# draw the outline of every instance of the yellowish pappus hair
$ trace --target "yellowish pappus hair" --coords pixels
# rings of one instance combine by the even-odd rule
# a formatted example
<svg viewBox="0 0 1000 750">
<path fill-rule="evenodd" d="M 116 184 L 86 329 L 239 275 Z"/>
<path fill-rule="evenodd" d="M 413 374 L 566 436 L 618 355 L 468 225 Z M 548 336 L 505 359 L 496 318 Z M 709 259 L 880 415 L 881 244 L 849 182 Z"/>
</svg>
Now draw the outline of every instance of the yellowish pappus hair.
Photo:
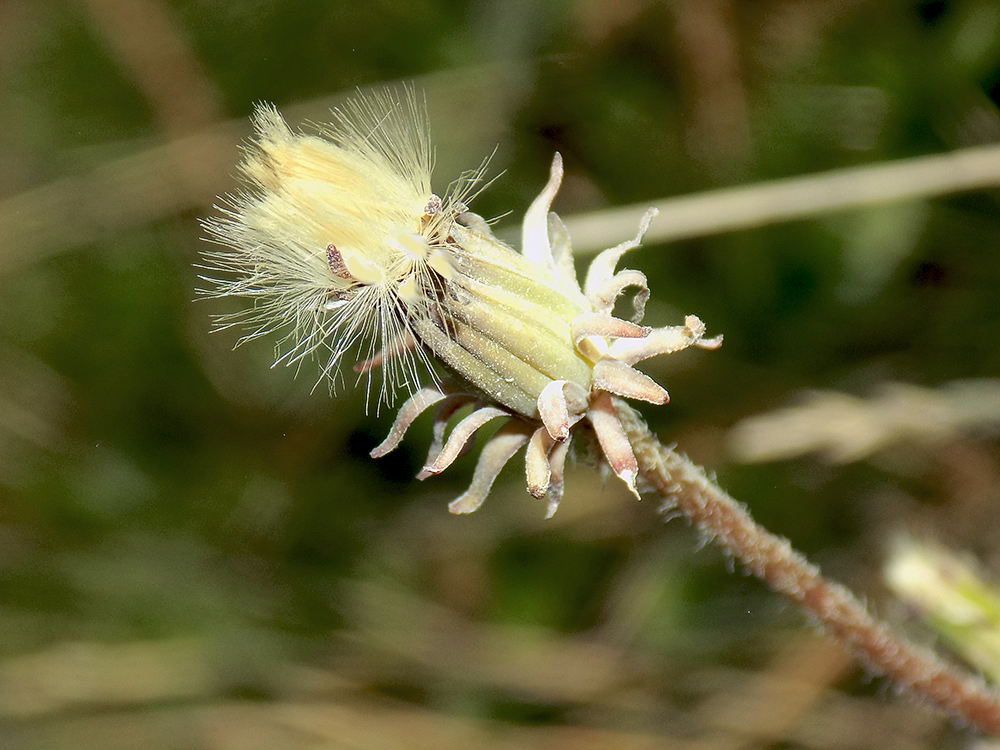
<svg viewBox="0 0 1000 750">
<path fill-rule="evenodd" d="M 220 329 L 245 324 L 250 330 L 239 343 L 279 331 L 275 363 L 298 364 L 309 355 L 320 354 L 325 360 L 323 371 L 333 389 L 347 351 L 357 351 L 359 378 L 366 377 L 371 396 L 373 371 L 382 369 L 381 400 L 389 403 L 397 384 L 413 391 L 423 371 L 433 375 L 428 354 L 414 341 L 412 322 L 434 315 L 436 293 L 453 272 L 448 230 L 482 171 L 467 174 L 444 201 L 432 193 L 430 184 L 433 161 L 425 104 L 407 87 L 401 93 L 391 90 L 354 98 L 335 110 L 333 123 L 317 127 L 317 135 L 292 132 L 273 105 L 259 104 L 253 118 L 255 134 L 241 167 L 250 189 L 229 196 L 222 217 L 203 222 L 212 240 L 223 248 L 205 252 L 209 297 L 234 296 L 251 298 L 253 307 L 218 319 Z"/>
</svg>

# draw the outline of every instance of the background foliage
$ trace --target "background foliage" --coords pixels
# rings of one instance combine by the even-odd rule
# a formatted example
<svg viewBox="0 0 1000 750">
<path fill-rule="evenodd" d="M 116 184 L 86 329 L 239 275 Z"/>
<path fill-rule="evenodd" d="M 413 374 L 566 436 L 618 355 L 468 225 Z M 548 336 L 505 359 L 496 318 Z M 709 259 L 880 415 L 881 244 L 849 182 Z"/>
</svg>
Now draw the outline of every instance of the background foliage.
<svg viewBox="0 0 1000 750">
<path fill-rule="evenodd" d="M 467 486 L 472 459 L 427 483 L 414 481 L 428 441 L 415 430 L 401 449 L 376 463 L 366 453 L 384 437 L 391 414 L 366 414 L 363 388 L 328 397 L 311 370 L 272 369 L 266 342 L 231 351 L 234 336 L 208 333 L 218 303 L 194 303 L 202 217 L 218 193 L 234 190 L 238 146 L 254 101 L 274 101 L 292 121 L 316 120 L 354 88 L 412 79 L 426 92 L 436 139 L 438 188 L 491 153 L 496 181 L 473 208 L 511 227 L 544 182 L 553 150 L 564 155 L 569 176 L 556 208 L 564 215 L 724 186 L 942 151 L 1000 140 L 1000 3 L 995 0 L 729 0 L 505 2 L 478 0 L 245 0 L 5 0 L 0 6 L 0 669 L 0 738 L 17 748 L 580 747 L 956 747 L 968 738 L 947 722 L 884 690 L 753 579 L 736 574 L 682 523 L 663 524 L 654 501 L 638 503 L 583 465 L 570 473 L 564 505 L 548 523 L 514 467 L 477 515 L 451 518 L 445 504 Z M 1000 222 L 995 193 L 983 191 L 646 248 L 631 256 L 654 290 L 647 319 L 661 326 L 693 311 L 727 339 L 722 351 L 655 359 L 647 370 L 671 390 L 672 404 L 646 413 L 659 434 L 714 470 L 732 495 L 904 627 L 910 627 L 878 582 L 885 544 L 897 531 L 927 532 L 997 567 L 998 450 L 984 433 L 904 445 L 865 462 L 834 466 L 809 456 L 769 465 L 741 466 L 727 447 L 728 429 L 747 415 L 791 402 L 801 388 L 833 388 L 864 396 L 888 380 L 928 386 L 1000 373 Z"/>
</svg>

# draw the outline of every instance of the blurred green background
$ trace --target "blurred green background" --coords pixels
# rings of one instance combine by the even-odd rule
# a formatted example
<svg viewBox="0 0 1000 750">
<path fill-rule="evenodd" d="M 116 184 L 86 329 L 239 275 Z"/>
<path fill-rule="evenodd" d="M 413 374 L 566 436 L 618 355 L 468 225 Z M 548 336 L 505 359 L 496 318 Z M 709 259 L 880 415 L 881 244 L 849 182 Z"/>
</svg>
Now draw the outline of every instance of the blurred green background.
<svg viewBox="0 0 1000 750">
<path fill-rule="evenodd" d="M 482 510 L 469 517 L 449 517 L 446 506 L 469 482 L 474 455 L 426 483 L 414 480 L 430 441 L 425 419 L 398 450 L 377 463 L 366 456 L 389 429 L 391 413 L 366 413 L 363 388 L 329 397 L 312 370 L 270 369 L 272 346 L 262 340 L 233 351 L 234 333 L 208 333 L 219 302 L 194 302 L 202 230 L 216 195 L 237 189 L 236 168 L 254 101 L 274 101 L 292 123 L 326 120 L 329 107 L 358 88 L 412 80 L 427 96 L 436 148 L 438 189 L 491 154 L 495 182 L 473 208 L 511 228 L 543 184 L 555 149 L 566 159 L 567 179 L 555 208 L 564 216 L 717 188 L 1000 141 L 1000 3 L 996 0 L 651 0 L 473 1 L 167 0 L 2 0 L 0 9 L 0 746 L 16 748 L 892 748 L 964 746 L 967 734 L 860 670 L 785 603 L 737 570 L 683 522 L 664 524 L 653 498 L 640 503 L 581 463 L 569 473 L 564 504 L 550 522 L 513 461 Z M 989 429 L 906 442 L 849 464 L 808 457 L 746 466 L 730 450 L 729 430 L 748 415 L 796 402 L 802 388 L 829 388 L 867 397 L 892 380 L 933 389 L 949 381 L 1000 376 L 1000 214 L 995 191 L 978 191 L 641 249 L 626 264 L 646 272 L 653 293 L 646 322 L 664 326 L 694 312 L 726 340 L 722 350 L 653 359 L 645 369 L 671 390 L 670 406 L 643 410 L 658 433 L 703 464 L 769 528 L 785 536 L 902 628 L 915 627 L 879 583 L 885 544 L 899 531 L 927 532 L 998 569 L 1000 461 Z"/>
</svg>

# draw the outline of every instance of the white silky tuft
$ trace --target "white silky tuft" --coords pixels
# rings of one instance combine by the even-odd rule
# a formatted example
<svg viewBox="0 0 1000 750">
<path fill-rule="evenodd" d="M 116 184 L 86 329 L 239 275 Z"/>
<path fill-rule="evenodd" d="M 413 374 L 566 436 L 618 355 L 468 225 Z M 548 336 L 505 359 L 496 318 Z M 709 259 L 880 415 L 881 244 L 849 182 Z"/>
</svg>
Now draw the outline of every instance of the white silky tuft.
<svg viewBox="0 0 1000 750">
<path fill-rule="evenodd" d="M 250 330 L 239 343 L 277 332 L 276 363 L 295 364 L 316 353 L 324 359 L 323 371 L 332 389 L 338 379 L 344 357 L 351 350 L 357 351 L 359 378 L 366 377 L 371 396 L 373 370 L 382 369 L 380 401 L 390 402 L 397 385 L 413 392 L 425 371 L 433 375 L 428 354 L 414 341 L 413 322 L 433 316 L 435 293 L 452 269 L 449 229 L 456 214 L 465 209 L 461 202 L 480 176 L 471 173 L 450 198 L 440 199 L 430 189 L 433 158 L 425 105 L 409 87 L 400 92 L 390 90 L 355 98 L 334 111 L 334 123 L 320 126 L 316 135 L 292 132 L 273 105 L 259 104 L 253 118 L 255 134 L 240 168 L 250 188 L 228 197 L 221 216 L 203 221 L 211 240 L 222 247 L 205 253 L 209 297 L 238 296 L 252 299 L 251 308 L 218 318 L 219 328 L 245 324 Z"/>
</svg>

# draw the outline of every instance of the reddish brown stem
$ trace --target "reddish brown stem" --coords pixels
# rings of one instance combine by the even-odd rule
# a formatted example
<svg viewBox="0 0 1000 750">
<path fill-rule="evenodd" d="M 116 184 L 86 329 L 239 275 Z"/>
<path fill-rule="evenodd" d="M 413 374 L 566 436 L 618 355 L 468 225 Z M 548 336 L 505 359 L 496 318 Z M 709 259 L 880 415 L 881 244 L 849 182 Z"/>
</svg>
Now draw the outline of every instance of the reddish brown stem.
<svg viewBox="0 0 1000 750">
<path fill-rule="evenodd" d="M 663 495 L 670 509 L 676 509 L 741 562 L 748 570 L 813 616 L 833 637 L 850 648 L 868 668 L 882 674 L 949 713 L 1000 737 L 1000 696 L 977 677 L 950 666 L 931 651 L 908 642 L 868 612 L 863 604 L 844 587 L 823 578 L 818 568 L 791 547 L 790 542 L 761 528 L 744 508 L 708 478 L 702 469 L 660 443 L 633 409 L 619 400 L 615 405 L 636 456 L 641 474 Z"/>
</svg>

